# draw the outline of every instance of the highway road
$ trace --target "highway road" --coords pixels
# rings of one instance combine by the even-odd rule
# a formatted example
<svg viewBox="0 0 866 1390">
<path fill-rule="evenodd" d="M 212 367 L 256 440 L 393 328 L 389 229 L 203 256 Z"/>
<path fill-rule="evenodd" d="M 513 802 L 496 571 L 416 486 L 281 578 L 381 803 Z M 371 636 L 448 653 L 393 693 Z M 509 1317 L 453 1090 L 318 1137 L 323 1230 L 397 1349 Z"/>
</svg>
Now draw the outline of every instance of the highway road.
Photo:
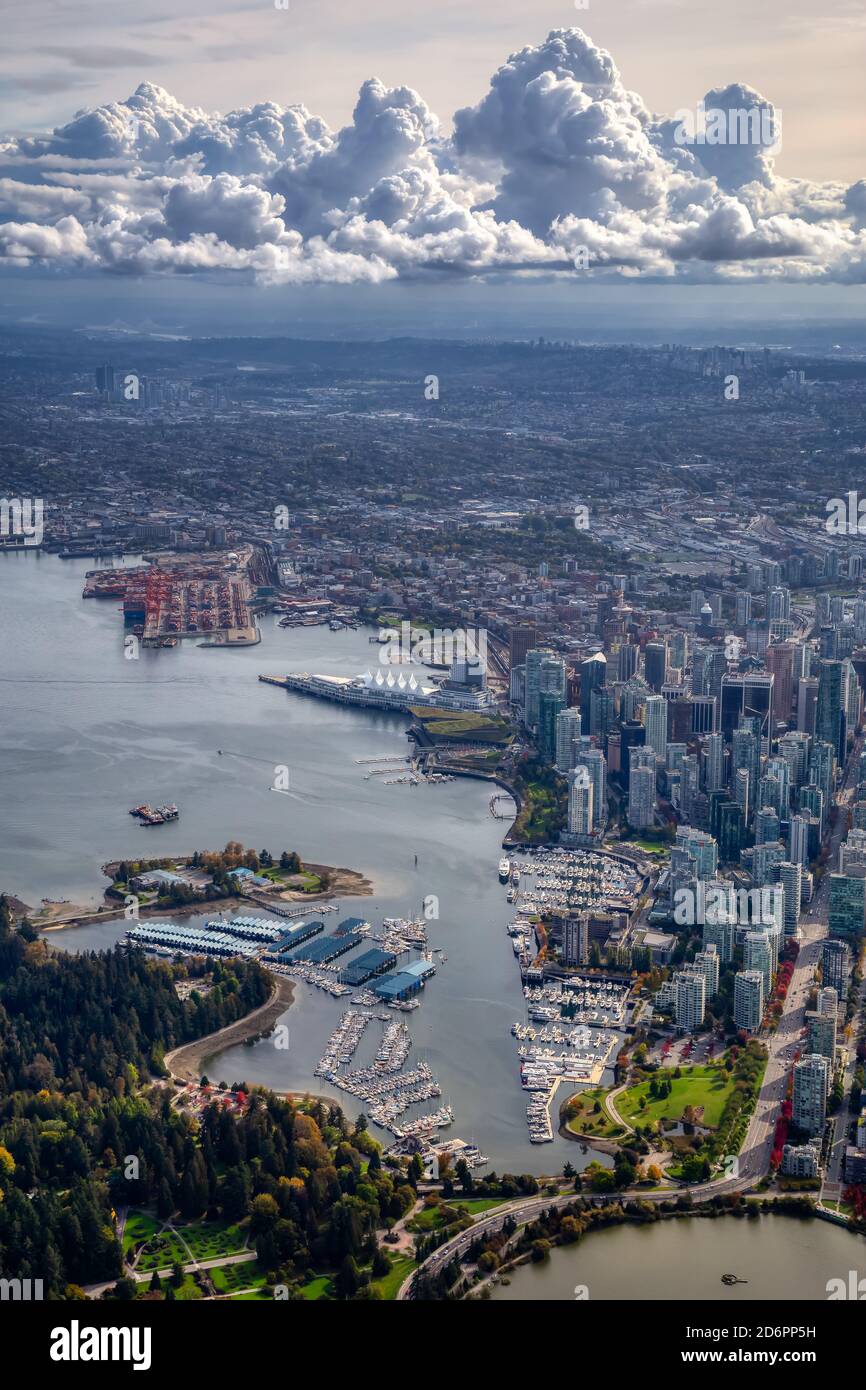
<svg viewBox="0 0 866 1390">
<path fill-rule="evenodd" d="M 434 1251 L 418 1269 L 434 1276 L 456 1257 L 462 1255 L 483 1232 L 499 1230 L 506 1216 L 511 1216 L 519 1226 L 524 1225 L 548 1209 L 566 1207 L 583 1195 L 573 1191 L 559 1196 L 537 1196 L 506 1203 L 478 1217 L 471 1227 L 460 1233 Z M 612 1200 L 618 1201 L 632 1199 L 655 1203 L 673 1200 L 687 1194 L 694 1200 L 743 1189 L 751 1185 L 751 1180 L 740 1177 L 726 1177 L 706 1184 L 697 1184 L 688 1188 L 651 1192 L 638 1189 L 619 1192 L 603 1197 L 584 1194 L 582 1199 L 600 1207 Z M 409 1296 L 410 1287 L 417 1271 L 413 1271 L 400 1287 L 396 1298 L 403 1300 Z"/>
</svg>

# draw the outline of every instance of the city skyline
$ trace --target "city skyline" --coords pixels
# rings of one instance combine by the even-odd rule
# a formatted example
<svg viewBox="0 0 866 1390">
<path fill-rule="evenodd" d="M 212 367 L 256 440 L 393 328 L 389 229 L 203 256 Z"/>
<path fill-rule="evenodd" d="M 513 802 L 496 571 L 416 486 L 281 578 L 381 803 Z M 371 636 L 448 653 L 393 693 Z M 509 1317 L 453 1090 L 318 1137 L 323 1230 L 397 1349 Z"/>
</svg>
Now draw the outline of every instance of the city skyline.
<svg viewBox="0 0 866 1390">
<path fill-rule="evenodd" d="M 823 1305 L 866 1299 L 866 325 L 866 194 L 859 85 L 866 25 L 853 0 L 752 9 L 657 0 L 410 7 L 374 0 L 362 11 L 313 0 L 145 0 L 135 8 L 52 1 L 9 15 L 0 152 L 0 1304 L 13 1303 L 35 1360 L 124 1362 L 143 1372 L 228 1375 L 279 1322 L 256 1304 L 294 1303 L 294 1325 L 353 1302 L 561 1303 L 610 1350 L 629 1326 L 622 1366 L 844 1364 L 852 1325 Z"/>
</svg>

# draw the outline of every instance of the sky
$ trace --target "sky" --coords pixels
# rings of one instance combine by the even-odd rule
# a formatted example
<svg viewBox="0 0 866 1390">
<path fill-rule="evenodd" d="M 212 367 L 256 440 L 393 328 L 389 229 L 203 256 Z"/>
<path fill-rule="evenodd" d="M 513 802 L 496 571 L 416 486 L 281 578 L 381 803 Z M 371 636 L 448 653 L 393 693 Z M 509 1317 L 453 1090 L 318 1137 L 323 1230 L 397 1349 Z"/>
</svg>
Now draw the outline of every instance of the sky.
<svg viewBox="0 0 866 1390">
<path fill-rule="evenodd" d="M 271 0 L 148 0 L 107 5 L 104 0 L 41 0 L 37 6 L 6 2 L 0 68 L 0 130 L 38 130 L 68 120 L 75 109 L 127 96 L 143 78 L 158 84 L 187 104 L 222 110 L 268 98 L 288 105 L 299 101 L 337 127 L 348 119 L 357 89 L 369 76 L 415 88 L 445 122 L 457 107 L 479 100 L 491 73 L 510 52 L 539 41 L 551 29 L 578 24 L 615 55 L 626 82 L 656 111 L 691 106 L 709 88 L 738 80 L 756 87 L 785 112 L 785 145 L 779 171 L 815 179 L 863 178 L 866 122 L 862 91 L 866 59 L 866 11 L 861 0 L 722 0 L 592 0 L 582 7 L 560 0 L 452 0 L 367 0 L 362 6 L 342 0 L 289 0 L 289 10 L 277 10 Z"/>
<path fill-rule="evenodd" d="M 130 299 L 130 284 L 175 280 L 301 293 L 315 287 L 373 291 L 397 284 L 451 295 L 470 282 L 486 286 L 486 303 L 543 283 L 575 296 L 591 281 L 705 288 L 785 285 L 793 299 L 866 284 L 866 117 L 861 92 L 866 55 L 866 13 L 860 0 L 755 4 L 753 0 L 706 0 L 467 1 L 370 0 L 362 7 L 335 0 L 150 0 L 111 6 L 98 0 L 47 0 L 6 12 L 0 79 L 0 288 L 15 283 L 8 302 L 21 303 L 20 283 L 65 282 L 57 300 L 75 301 L 69 281 L 96 286 L 96 297 Z M 701 101 L 721 125 L 702 131 Z M 759 122 L 744 139 L 737 121 L 744 115 Z"/>
</svg>

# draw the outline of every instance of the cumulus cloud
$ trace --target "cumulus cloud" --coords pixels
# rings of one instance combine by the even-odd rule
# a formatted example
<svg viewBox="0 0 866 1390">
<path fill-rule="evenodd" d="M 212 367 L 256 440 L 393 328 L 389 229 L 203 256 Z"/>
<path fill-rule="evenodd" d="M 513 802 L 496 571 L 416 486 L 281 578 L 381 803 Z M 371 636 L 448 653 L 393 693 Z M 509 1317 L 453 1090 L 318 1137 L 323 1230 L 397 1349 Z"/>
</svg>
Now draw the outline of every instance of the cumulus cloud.
<svg viewBox="0 0 866 1390">
<path fill-rule="evenodd" d="M 637 96 L 625 90 L 612 58 L 578 30 L 556 31 L 538 48 L 527 47 L 509 59 L 494 76 L 488 93 L 477 106 L 459 110 L 455 116 L 454 145 L 457 152 L 487 163 L 498 190 L 490 205 L 499 217 L 513 217 L 542 237 L 558 217 L 571 214 L 595 217 L 616 205 L 627 208 L 653 209 L 663 200 L 667 165 L 648 137 L 648 114 Z"/>
<path fill-rule="evenodd" d="M 350 122 L 336 132 L 302 105 L 267 101 L 223 115 L 185 106 L 158 86 L 143 81 L 129 98 L 81 112 L 49 134 L 0 141 L 0 262 L 132 274 L 244 273 L 270 283 L 365 282 L 448 274 L 591 274 L 705 280 L 756 278 L 854 282 L 866 280 L 866 181 L 845 185 L 779 178 L 773 166 L 782 116 L 763 95 L 738 81 L 706 93 L 690 113 L 652 113 L 624 83 L 612 57 L 579 29 L 566 29 L 514 54 L 495 72 L 477 104 L 456 111 L 450 136 L 417 92 L 371 79 L 362 85 Z"/>
</svg>

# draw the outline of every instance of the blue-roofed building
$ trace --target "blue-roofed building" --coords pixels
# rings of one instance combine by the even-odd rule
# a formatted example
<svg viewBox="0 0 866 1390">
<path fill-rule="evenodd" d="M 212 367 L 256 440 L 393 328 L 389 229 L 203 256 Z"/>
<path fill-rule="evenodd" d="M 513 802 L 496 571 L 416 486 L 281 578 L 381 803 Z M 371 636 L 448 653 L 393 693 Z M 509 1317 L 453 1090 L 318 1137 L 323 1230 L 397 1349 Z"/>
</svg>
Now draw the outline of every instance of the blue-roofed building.
<svg viewBox="0 0 866 1390">
<path fill-rule="evenodd" d="M 347 917 L 339 922 L 334 931 L 333 935 L 338 936 L 343 936 L 356 933 L 363 928 L 369 928 L 370 924 L 366 920 L 359 917 Z"/>
<path fill-rule="evenodd" d="M 299 960 L 314 964 L 321 964 L 328 963 L 354 948 L 358 943 L 360 939 L 352 935 L 341 937 L 334 934 L 330 934 L 309 942 L 294 953 L 293 960 Z"/>
<path fill-rule="evenodd" d="M 343 982 L 353 987 L 358 986 L 392 969 L 396 964 L 397 958 L 394 953 L 375 948 L 365 952 L 343 969 L 341 976 Z"/>
<path fill-rule="evenodd" d="M 324 930 L 324 923 L 320 921 L 303 922 L 296 923 L 284 931 L 277 940 L 268 948 L 271 953 L 279 955 L 284 952 L 290 951 Z"/>
<path fill-rule="evenodd" d="M 253 871 L 246 867 L 238 867 L 228 872 L 227 877 L 238 881 L 242 881 L 246 884 L 253 884 L 260 887 L 269 888 L 273 888 L 273 884 L 270 879 L 254 874 Z"/>
<path fill-rule="evenodd" d="M 424 959 L 416 960 L 400 967 L 400 973 L 412 975 L 419 979 L 423 982 L 436 972 L 436 967 L 432 962 Z"/>
<path fill-rule="evenodd" d="M 425 979 L 434 971 L 429 962 L 419 961 L 403 968 L 384 977 L 371 985 L 372 992 L 385 1000 L 406 999 L 423 990 Z M 417 967 L 424 967 L 423 971 Z"/>
<path fill-rule="evenodd" d="M 405 976 L 399 973 L 389 974 L 382 979 L 372 985 L 372 991 L 378 996 L 386 1001 L 406 998 L 419 991 L 422 986 L 409 976 Z"/>
<path fill-rule="evenodd" d="M 238 940 L 219 930 L 205 930 L 192 926 L 178 926 L 174 924 L 149 921 L 138 925 L 128 932 L 127 938 L 130 943 L 166 952 L 224 956 L 253 956 L 256 947 L 250 942 Z"/>
</svg>

